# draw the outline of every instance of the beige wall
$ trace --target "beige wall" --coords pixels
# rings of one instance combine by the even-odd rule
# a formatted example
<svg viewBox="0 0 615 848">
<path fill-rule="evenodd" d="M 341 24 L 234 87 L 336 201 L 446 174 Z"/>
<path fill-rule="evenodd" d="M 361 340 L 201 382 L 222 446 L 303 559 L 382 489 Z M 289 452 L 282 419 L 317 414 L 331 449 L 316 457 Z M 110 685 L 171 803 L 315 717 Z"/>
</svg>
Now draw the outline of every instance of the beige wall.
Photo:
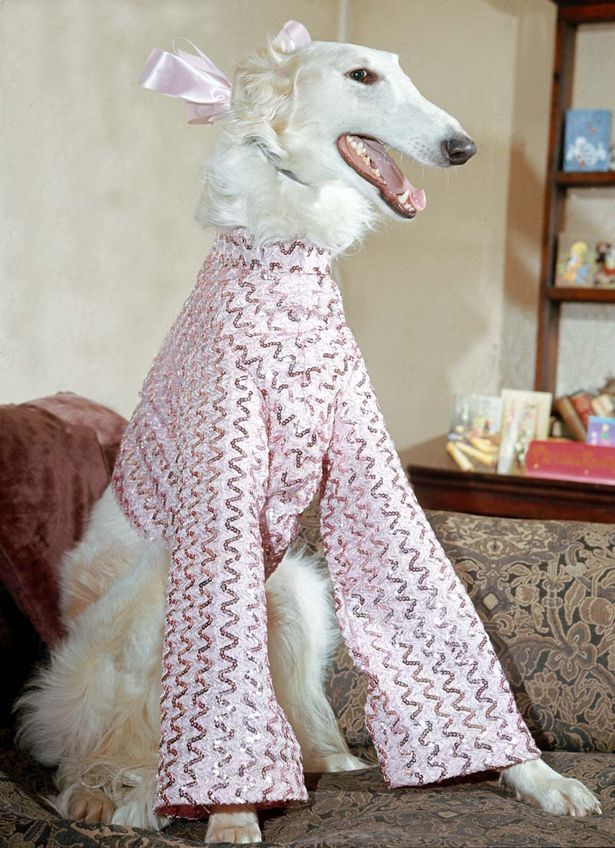
<svg viewBox="0 0 615 848">
<path fill-rule="evenodd" d="M 429 0 L 388 0 L 384 4 L 358 0 L 350 27 L 350 40 L 365 41 L 399 52 L 401 62 L 423 94 L 454 114 L 476 141 L 480 153 L 464 167 L 450 171 L 408 169 L 410 176 L 427 189 L 428 210 L 408 226 L 390 226 L 385 233 L 370 239 L 361 253 L 343 264 L 348 315 L 365 357 L 391 432 L 399 449 L 448 430 L 453 393 L 478 391 L 498 394 L 502 386 L 531 389 L 533 377 L 535 321 L 554 20 L 553 6 L 542 0 Z"/>
<path fill-rule="evenodd" d="M 135 82 L 153 45 L 168 48 L 175 36 L 188 36 L 229 73 L 245 54 L 292 16 L 304 21 L 316 38 L 336 38 L 338 2 L 287 0 L 7 0 L 0 5 L 0 75 L 2 95 L 0 142 L 0 402 L 22 401 L 64 389 L 82 393 L 129 415 L 136 403 L 138 390 L 163 337 L 188 294 L 212 238 L 192 220 L 199 196 L 202 165 L 212 148 L 219 128 L 186 125 L 182 103 L 144 91 Z"/>
<path fill-rule="evenodd" d="M 502 385 L 530 388 L 532 381 L 542 193 L 545 161 L 554 11 L 548 0 L 335 0 L 98 0 L 6 0 L 0 7 L 0 70 L 3 94 L 0 261 L 0 402 L 19 401 L 64 389 L 80 392 L 130 414 L 142 380 L 164 334 L 188 293 L 211 238 L 194 224 L 201 168 L 219 129 L 188 126 L 180 103 L 142 91 L 135 81 L 152 45 L 168 47 L 174 35 L 187 35 L 228 72 L 242 55 L 291 17 L 304 21 L 315 38 L 336 39 L 340 8 L 348 7 L 347 39 L 398 52 L 405 67 L 424 94 L 456 115 L 477 141 L 480 154 L 463 169 L 446 172 L 405 165 L 412 180 L 427 189 L 428 210 L 408 227 L 394 224 L 368 238 L 361 253 L 343 259 L 340 269 L 349 320 L 361 344 L 393 436 L 400 448 L 446 430 L 453 391 L 499 391 Z"/>
</svg>

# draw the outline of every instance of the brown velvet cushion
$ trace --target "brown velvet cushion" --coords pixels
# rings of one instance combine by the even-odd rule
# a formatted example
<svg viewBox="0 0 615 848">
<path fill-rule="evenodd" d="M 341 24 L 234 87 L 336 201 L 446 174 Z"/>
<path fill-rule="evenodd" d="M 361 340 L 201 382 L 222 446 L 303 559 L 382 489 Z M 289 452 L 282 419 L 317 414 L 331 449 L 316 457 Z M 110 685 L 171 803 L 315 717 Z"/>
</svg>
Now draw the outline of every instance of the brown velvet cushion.
<svg viewBox="0 0 615 848">
<path fill-rule="evenodd" d="M 106 487 L 126 421 L 115 412 L 71 393 L 61 393 L 52 397 L 17 405 L 0 406 L 0 578 L 22 611 L 29 617 L 42 639 L 49 645 L 53 645 L 62 633 L 58 612 L 58 590 L 57 573 L 62 555 L 80 538 L 92 505 Z"/>
<path fill-rule="evenodd" d="M 614 749 L 613 695 L 615 664 L 612 591 L 615 580 L 615 525 L 560 521 L 537 521 L 486 517 L 444 512 L 430 512 L 428 518 L 469 593 L 493 643 L 515 695 L 517 705 L 542 750 L 595 751 L 608 752 Z M 328 691 L 344 731 L 356 753 L 373 759 L 374 752 L 364 724 L 365 680 L 359 675 L 343 645 L 334 656 Z M 318 546 L 318 517 L 313 508 L 303 518 L 302 538 L 311 549 Z"/>
</svg>

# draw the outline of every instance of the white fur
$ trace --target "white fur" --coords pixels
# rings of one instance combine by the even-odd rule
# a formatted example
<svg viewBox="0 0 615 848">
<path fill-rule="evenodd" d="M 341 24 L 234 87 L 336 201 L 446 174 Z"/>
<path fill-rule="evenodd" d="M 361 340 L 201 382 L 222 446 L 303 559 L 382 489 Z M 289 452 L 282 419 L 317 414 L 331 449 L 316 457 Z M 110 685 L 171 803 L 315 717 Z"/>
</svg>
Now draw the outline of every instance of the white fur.
<svg viewBox="0 0 615 848">
<path fill-rule="evenodd" d="M 583 816 L 602 813 L 600 804 L 595 796 L 578 780 L 561 776 L 539 758 L 508 768 L 501 773 L 500 782 L 514 792 L 517 799 L 534 805 L 549 813 L 560 815 Z"/>
<path fill-rule="evenodd" d="M 423 98 L 400 68 L 395 55 L 354 45 L 317 42 L 289 56 L 275 43 L 246 60 L 236 71 L 232 111 L 207 170 L 201 217 L 206 224 L 248 227 L 261 243 L 301 236 L 340 253 L 386 217 L 402 220 L 383 202 L 377 190 L 343 162 L 334 142 L 344 132 L 373 136 L 423 164 L 446 166 L 441 146 L 446 138 L 465 134 L 456 120 Z M 154 785 L 158 761 L 160 674 L 168 554 L 161 546 L 142 542 L 124 518 L 109 488 L 94 508 L 84 538 L 65 559 L 60 573 L 61 613 L 69 635 L 52 653 L 48 667 L 40 668 L 19 700 L 19 739 L 43 763 L 57 766 L 58 796 L 48 799 L 63 816 L 152 828 L 164 827 L 166 820 L 153 814 Z M 306 769 L 333 771 L 367 767 L 350 754 L 322 688 L 327 658 L 338 639 L 329 587 L 315 561 L 291 552 L 266 583 L 270 663 L 275 691 L 301 745 Z M 508 768 L 501 779 L 520 797 L 549 812 L 582 815 L 600 810 L 596 799 L 579 782 L 562 778 L 539 760 Z M 209 818 L 207 841 L 256 842 L 261 838 L 255 808 L 218 808 Z M 377 84 L 366 88 L 346 77 L 347 71 L 367 66 L 381 78 Z M 290 171 L 300 183 L 280 172 Z"/>
</svg>

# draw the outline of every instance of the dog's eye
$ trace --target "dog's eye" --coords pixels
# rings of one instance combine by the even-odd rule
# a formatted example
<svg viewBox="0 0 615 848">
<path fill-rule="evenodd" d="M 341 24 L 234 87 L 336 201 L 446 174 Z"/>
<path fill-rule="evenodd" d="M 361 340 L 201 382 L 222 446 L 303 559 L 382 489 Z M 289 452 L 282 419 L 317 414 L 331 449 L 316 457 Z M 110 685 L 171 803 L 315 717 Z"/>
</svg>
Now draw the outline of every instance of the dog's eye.
<svg viewBox="0 0 615 848">
<path fill-rule="evenodd" d="M 347 72 L 346 76 L 355 81 L 368 85 L 375 83 L 378 79 L 377 75 L 368 69 L 362 68 L 358 68 Z"/>
</svg>

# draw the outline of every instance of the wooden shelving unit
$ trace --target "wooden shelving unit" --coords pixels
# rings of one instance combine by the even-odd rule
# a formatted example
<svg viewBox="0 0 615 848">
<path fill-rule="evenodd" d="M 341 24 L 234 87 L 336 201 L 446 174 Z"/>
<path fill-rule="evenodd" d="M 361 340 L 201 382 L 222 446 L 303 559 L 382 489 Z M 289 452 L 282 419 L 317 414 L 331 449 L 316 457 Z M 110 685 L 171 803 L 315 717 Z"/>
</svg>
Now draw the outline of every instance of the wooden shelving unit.
<svg viewBox="0 0 615 848">
<path fill-rule="evenodd" d="M 580 287 L 561 288 L 551 287 L 546 295 L 552 300 L 563 302 L 574 302 L 615 303 L 615 289 L 584 288 Z"/>
<path fill-rule="evenodd" d="M 554 179 L 558 186 L 570 188 L 571 187 L 597 188 L 602 187 L 615 187 L 615 172 L 610 171 L 608 172 L 557 172 Z"/>
<path fill-rule="evenodd" d="M 565 112 L 571 105 L 571 101 L 577 29 L 582 24 L 615 23 L 615 2 L 570 2 L 558 0 L 558 10 L 551 109 L 547 182 L 545 194 L 542 264 L 539 297 L 537 347 L 535 382 L 535 390 L 555 392 L 559 341 L 559 327 L 562 303 L 569 302 L 602 303 L 615 303 L 615 289 L 557 288 L 553 285 L 557 248 L 557 238 L 563 224 L 567 191 L 571 188 L 615 188 L 615 172 L 597 173 L 568 173 L 560 170 Z"/>
</svg>

